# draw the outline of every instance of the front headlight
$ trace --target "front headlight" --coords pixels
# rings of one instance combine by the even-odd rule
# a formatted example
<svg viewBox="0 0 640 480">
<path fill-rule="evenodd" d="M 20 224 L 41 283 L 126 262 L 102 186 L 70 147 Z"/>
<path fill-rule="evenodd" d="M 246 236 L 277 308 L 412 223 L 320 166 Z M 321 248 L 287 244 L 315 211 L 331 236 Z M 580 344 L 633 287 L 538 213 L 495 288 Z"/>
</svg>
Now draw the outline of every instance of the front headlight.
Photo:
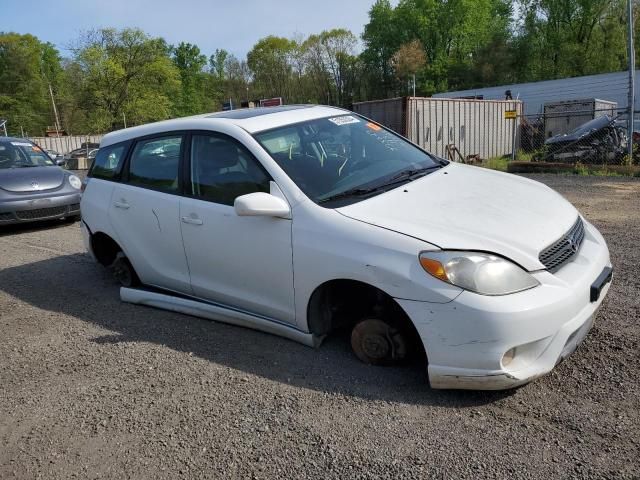
<svg viewBox="0 0 640 480">
<path fill-rule="evenodd" d="M 438 279 L 479 294 L 488 295 L 504 295 L 521 291 L 538 286 L 539 282 L 524 270 L 515 264 L 498 256 L 480 252 L 450 251 L 431 251 L 421 253 L 419 257 L 422 266 L 426 272 Z"/>
<path fill-rule="evenodd" d="M 71 186 L 76 189 L 80 190 L 82 185 L 80 178 L 75 175 L 69 175 L 68 180 Z"/>
</svg>

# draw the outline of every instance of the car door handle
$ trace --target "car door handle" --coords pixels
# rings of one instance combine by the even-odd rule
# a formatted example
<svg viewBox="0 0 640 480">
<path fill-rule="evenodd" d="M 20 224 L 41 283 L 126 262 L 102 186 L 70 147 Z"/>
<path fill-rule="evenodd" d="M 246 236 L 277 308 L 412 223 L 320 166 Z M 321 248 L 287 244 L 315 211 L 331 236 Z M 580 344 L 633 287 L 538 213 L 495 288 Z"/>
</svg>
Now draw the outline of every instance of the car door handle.
<svg viewBox="0 0 640 480">
<path fill-rule="evenodd" d="M 130 205 L 125 201 L 117 201 L 113 203 L 116 208 L 125 209 L 129 209 L 130 207 Z"/>
<path fill-rule="evenodd" d="M 203 221 L 201 219 L 197 218 L 193 218 L 189 216 L 182 216 L 181 219 L 183 223 L 185 223 L 195 225 L 203 225 Z"/>
</svg>

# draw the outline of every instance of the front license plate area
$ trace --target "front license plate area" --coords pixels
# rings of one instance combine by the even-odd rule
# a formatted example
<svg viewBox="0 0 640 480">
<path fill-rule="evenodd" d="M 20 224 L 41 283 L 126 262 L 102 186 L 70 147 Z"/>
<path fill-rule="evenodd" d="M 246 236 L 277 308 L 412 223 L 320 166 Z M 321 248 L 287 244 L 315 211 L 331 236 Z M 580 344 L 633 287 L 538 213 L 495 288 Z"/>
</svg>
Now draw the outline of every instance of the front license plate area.
<svg viewBox="0 0 640 480">
<path fill-rule="evenodd" d="M 601 292 L 604 287 L 611 281 L 613 271 L 612 267 L 605 267 L 605 268 L 593 283 L 590 288 L 590 302 L 596 302 L 600 297 Z"/>
</svg>

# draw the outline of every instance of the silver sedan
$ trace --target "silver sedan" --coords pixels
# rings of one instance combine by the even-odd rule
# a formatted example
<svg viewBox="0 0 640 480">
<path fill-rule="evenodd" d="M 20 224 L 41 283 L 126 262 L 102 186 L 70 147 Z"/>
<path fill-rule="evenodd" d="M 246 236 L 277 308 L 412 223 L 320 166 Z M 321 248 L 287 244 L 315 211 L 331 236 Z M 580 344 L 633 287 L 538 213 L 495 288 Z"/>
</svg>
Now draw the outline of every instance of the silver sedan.
<svg viewBox="0 0 640 480">
<path fill-rule="evenodd" d="M 7 137 L 0 137 L 0 225 L 64 218 L 74 219 L 80 217 L 80 203 L 82 182 L 77 176 L 57 166 L 40 147 L 26 139 Z"/>
</svg>

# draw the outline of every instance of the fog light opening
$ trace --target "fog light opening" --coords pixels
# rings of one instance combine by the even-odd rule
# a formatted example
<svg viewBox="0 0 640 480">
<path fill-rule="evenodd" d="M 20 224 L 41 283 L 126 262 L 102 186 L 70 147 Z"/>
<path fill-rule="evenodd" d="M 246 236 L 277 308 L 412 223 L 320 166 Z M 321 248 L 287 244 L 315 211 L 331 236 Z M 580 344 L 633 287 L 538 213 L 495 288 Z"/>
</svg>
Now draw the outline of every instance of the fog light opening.
<svg viewBox="0 0 640 480">
<path fill-rule="evenodd" d="M 502 367 L 506 367 L 510 364 L 511 364 L 515 357 L 516 352 L 516 348 L 514 347 L 509 350 L 503 355 L 502 362 Z"/>
</svg>

